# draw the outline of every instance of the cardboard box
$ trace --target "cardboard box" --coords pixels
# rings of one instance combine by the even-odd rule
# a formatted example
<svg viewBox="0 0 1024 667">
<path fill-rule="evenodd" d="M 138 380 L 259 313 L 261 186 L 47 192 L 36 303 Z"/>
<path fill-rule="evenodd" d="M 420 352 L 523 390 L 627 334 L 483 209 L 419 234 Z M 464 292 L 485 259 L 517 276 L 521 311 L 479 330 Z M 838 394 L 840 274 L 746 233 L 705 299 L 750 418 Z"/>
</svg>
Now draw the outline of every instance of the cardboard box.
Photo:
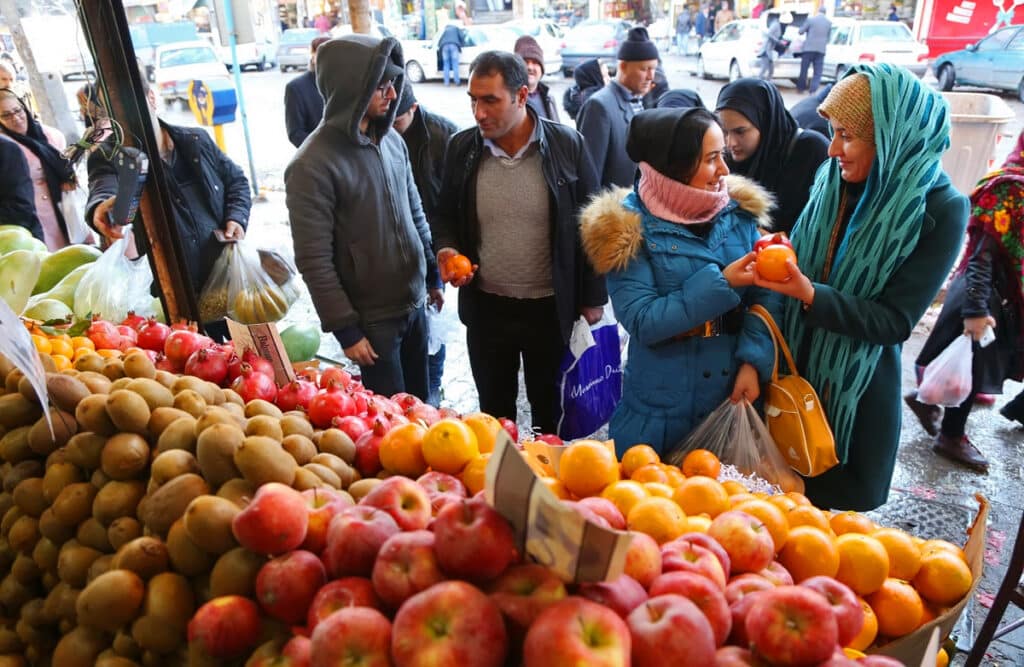
<svg viewBox="0 0 1024 667">
<path fill-rule="evenodd" d="M 973 583 L 971 589 L 963 599 L 944 614 L 904 637 L 881 646 L 868 652 L 894 657 L 910 667 L 919 665 L 930 667 L 936 664 L 935 657 L 937 650 L 929 651 L 929 643 L 936 628 L 940 641 L 950 633 L 970 599 L 972 599 L 983 575 L 985 542 L 989 509 L 989 502 L 981 495 L 976 493 L 975 497 L 979 504 L 979 509 L 974 521 L 968 531 L 969 536 L 964 548 L 973 577 Z"/>
</svg>

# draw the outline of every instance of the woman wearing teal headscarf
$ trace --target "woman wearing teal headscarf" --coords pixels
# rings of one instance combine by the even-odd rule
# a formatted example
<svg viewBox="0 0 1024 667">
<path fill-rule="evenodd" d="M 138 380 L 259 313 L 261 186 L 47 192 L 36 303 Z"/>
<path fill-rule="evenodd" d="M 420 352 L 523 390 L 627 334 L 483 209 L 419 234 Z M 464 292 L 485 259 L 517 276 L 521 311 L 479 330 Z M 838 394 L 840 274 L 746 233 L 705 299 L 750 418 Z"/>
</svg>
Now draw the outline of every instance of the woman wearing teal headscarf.
<svg viewBox="0 0 1024 667">
<path fill-rule="evenodd" d="M 868 511 L 887 501 L 902 424 L 900 348 L 937 293 L 952 266 L 962 242 L 968 214 L 967 199 L 955 189 L 941 167 L 941 156 L 949 145 L 950 118 L 947 103 L 906 69 L 884 65 L 855 65 L 833 89 L 818 110 L 831 124 L 830 162 L 818 172 L 808 203 L 795 225 L 791 238 L 799 260 L 784 283 L 755 278 L 755 283 L 788 296 L 781 325 L 790 347 L 797 353 L 797 365 L 818 391 L 835 436 L 839 465 L 818 477 L 807 479 L 807 496 L 819 507 Z"/>
</svg>

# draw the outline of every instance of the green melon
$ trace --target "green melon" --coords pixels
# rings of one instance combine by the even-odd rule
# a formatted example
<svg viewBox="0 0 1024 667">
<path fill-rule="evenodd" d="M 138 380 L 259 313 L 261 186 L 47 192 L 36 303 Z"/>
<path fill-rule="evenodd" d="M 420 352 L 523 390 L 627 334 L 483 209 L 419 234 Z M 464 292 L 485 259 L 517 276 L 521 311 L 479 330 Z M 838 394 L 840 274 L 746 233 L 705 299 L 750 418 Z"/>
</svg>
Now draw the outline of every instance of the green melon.
<svg viewBox="0 0 1024 667">
<path fill-rule="evenodd" d="M 45 322 L 52 320 L 65 319 L 72 314 L 72 310 L 67 304 L 55 299 L 41 299 L 29 305 L 22 314 L 21 316 Z"/>
<path fill-rule="evenodd" d="M 22 249 L 12 251 L 0 257 L 0 299 L 4 300 L 14 313 L 19 314 L 24 310 L 40 272 L 41 263 L 38 257 L 31 251 Z"/>
<path fill-rule="evenodd" d="M 26 229 L 19 227 L 14 227 L 0 231 L 0 255 L 5 255 L 16 250 L 43 251 L 47 250 L 45 244 L 32 236 Z"/>
<path fill-rule="evenodd" d="M 67 246 L 51 254 L 42 262 L 40 275 L 33 290 L 33 294 L 38 294 L 48 291 L 56 285 L 73 270 L 83 265 L 92 263 L 102 255 L 100 250 L 92 246 L 81 244 Z"/>
<path fill-rule="evenodd" d="M 279 333 L 289 359 L 292 363 L 312 360 L 319 350 L 321 340 L 319 327 L 308 324 L 294 324 Z"/>
<path fill-rule="evenodd" d="M 78 284 L 91 267 L 91 262 L 75 268 L 49 290 L 44 292 L 33 295 L 29 301 L 28 306 L 31 307 L 36 303 L 44 299 L 54 299 L 59 301 L 73 309 L 75 292 Z"/>
</svg>

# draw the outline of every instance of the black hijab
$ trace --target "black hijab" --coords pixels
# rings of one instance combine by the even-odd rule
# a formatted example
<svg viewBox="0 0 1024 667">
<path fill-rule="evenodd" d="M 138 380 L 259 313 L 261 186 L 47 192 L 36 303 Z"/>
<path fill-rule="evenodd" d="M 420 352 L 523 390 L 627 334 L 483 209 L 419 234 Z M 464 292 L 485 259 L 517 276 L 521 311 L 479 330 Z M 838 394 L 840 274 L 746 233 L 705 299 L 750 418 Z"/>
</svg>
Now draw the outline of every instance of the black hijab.
<svg viewBox="0 0 1024 667">
<path fill-rule="evenodd" d="M 716 110 L 729 109 L 744 115 L 760 133 L 760 140 L 757 148 L 747 160 L 738 163 L 727 156 L 726 160 L 731 172 L 749 177 L 771 191 L 776 192 L 782 178 L 787 176 L 782 166 L 785 161 L 798 126 L 786 107 L 776 85 L 758 78 L 741 78 L 723 87 L 719 93 Z"/>
<path fill-rule="evenodd" d="M 596 59 L 591 59 L 583 62 L 573 70 L 574 79 L 578 88 L 582 91 L 595 87 L 600 88 L 604 86 L 604 79 L 602 75 L 600 61 Z"/>
<path fill-rule="evenodd" d="M 22 135 L 0 124 L 0 129 L 13 140 L 26 147 L 39 158 L 56 215 L 62 226 L 66 228 L 58 203 L 63 195 L 63 183 L 75 183 L 75 174 L 69 161 L 54 147 L 48 142 L 42 127 L 25 103 L 12 91 L 5 88 L 0 90 L 0 97 L 8 96 L 16 100 L 24 110 L 27 122 L 27 132 Z"/>
<path fill-rule="evenodd" d="M 700 95 L 692 89 L 679 88 L 669 90 L 663 93 L 657 100 L 657 108 L 706 108 Z"/>
</svg>

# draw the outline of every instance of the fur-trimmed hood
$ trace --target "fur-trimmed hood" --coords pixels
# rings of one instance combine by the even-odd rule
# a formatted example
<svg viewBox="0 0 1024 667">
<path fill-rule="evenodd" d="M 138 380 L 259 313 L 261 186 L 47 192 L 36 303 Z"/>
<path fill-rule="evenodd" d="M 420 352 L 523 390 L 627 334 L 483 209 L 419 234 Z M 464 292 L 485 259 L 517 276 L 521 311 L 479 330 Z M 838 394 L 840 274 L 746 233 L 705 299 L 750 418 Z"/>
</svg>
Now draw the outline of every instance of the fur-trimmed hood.
<svg viewBox="0 0 1024 667">
<path fill-rule="evenodd" d="M 640 213 L 623 208 L 622 201 L 633 190 L 625 188 L 614 188 L 596 195 L 582 211 L 580 217 L 580 228 L 583 249 L 595 270 L 601 274 L 623 269 L 635 256 L 641 244 L 643 231 Z M 739 207 L 754 217 L 758 226 L 765 230 L 771 230 L 771 218 L 769 213 L 776 203 L 772 194 L 750 179 L 731 173 L 726 179 L 729 194 Z"/>
</svg>

